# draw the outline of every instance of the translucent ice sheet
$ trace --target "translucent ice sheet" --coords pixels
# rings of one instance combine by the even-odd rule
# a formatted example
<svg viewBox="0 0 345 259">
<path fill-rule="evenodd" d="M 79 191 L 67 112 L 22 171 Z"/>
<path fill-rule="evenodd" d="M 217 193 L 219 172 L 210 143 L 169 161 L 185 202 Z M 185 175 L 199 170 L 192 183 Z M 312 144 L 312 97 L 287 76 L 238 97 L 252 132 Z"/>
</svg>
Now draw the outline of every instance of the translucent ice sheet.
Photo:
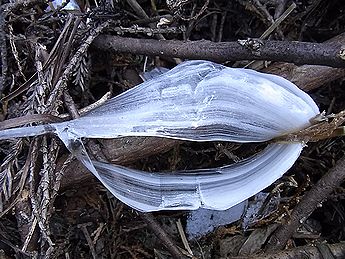
<svg viewBox="0 0 345 259">
<path fill-rule="evenodd" d="M 95 175 L 112 194 L 123 202 L 138 210 L 143 211 L 174 210 L 191 210 L 200 208 L 204 208 L 218 210 L 225 210 L 247 199 L 267 187 L 284 174 L 294 163 L 297 159 L 303 147 L 299 142 L 294 144 L 272 144 L 259 154 L 236 164 L 217 168 L 184 171 L 169 173 L 154 173 L 131 169 L 125 167 L 92 161 L 87 156 L 80 156 L 79 159 Z"/>
<path fill-rule="evenodd" d="M 319 114 L 319 110 L 312 99 L 292 83 L 280 77 L 245 69 L 234 69 L 206 61 L 188 61 L 129 90 L 115 97 L 86 115 L 75 120 L 66 122 L 33 127 L 12 129 L 0 131 L 0 139 L 14 137 L 33 136 L 48 133 L 56 133 L 85 166 L 118 198 L 130 206 L 143 211 L 150 211 L 166 209 L 195 209 L 199 207 L 223 210 L 235 205 L 268 186 L 289 169 L 298 157 L 302 149 L 302 145 L 298 143 L 290 144 L 273 144 L 257 155 L 240 163 L 225 167 L 186 172 L 176 172 L 169 174 L 143 172 L 109 164 L 91 161 L 81 143 L 80 138 L 116 138 L 124 136 L 152 136 L 197 141 L 263 142 L 306 127 L 310 125 L 309 120 Z"/>
<path fill-rule="evenodd" d="M 287 80 L 277 76 L 257 72 L 252 70 L 227 68 L 221 65 L 205 61 L 187 61 L 154 79 L 145 82 L 113 98 L 100 107 L 80 118 L 75 120 L 28 129 L 28 136 L 50 132 L 55 132 L 59 135 L 66 134 L 76 138 L 86 137 L 91 138 L 114 138 L 122 136 L 153 136 L 173 138 L 197 141 L 212 141 L 216 140 L 240 142 L 262 142 L 303 128 L 309 125 L 309 120 L 319 113 L 317 106 L 309 96 Z M 14 129 L 2 133 L 11 136 L 19 136 L 23 134 L 23 130 Z"/>
</svg>

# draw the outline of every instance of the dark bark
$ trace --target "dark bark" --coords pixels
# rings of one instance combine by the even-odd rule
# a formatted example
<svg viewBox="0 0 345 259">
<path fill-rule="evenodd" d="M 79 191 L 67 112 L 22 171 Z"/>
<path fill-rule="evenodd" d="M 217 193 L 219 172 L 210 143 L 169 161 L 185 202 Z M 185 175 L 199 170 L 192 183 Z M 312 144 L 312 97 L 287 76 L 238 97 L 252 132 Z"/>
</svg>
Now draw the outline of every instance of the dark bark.
<svg viewBox="0 0 345 259">
<path fill-rule="evenodd" d="M 242 44 L 238 42 L 213 42 L 204 40 L 198 41 L 191 41 L 161 40 L 147 39 L 129 38 L 107 35 L 100 35 L 93 41 L 92 47 L 105 51 L 120 52 L 153 56 L 166 56 L 190 59 L 197 59 L 210 60 L 218 62 L 245 60 L 265 60 L 291 62 L 297 64 L 304 64 L 325 65 L 335 67 L 345 67 L 345 59 L 344 48 L 342 44 L 337 42 L 314 43 L 306 42 L 284 41 L 266 41 L 254 39 L 246 41 Z"/>
</svg>

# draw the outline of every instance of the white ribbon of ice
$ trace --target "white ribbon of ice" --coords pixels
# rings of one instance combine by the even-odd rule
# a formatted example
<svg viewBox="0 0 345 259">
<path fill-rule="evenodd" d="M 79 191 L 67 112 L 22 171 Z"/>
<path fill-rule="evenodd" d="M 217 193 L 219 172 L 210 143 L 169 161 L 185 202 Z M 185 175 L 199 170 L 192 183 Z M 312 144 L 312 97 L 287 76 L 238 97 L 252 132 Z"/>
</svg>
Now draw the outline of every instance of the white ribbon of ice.
<svg viewBox="0 0 345 259">
<path fill-rule="evenodd" d="M 78 158 L 104 185 L 116 197 L 133 208 L 144 211 L 208 208 L 222 210 L 229 208 L 246 199 L 270 185 L 290 168 L 297 159 L 303 147 L 302 143 L 271 144 L 262 152 L 237 164 L 218 168 L 168 173 L 153 173 L 140 171 L 90 160 L 81 142 L 80 138 L 116 138 L 126 136 L 152 136 L 197 141 L 228 141 L 244 143 L 251 142 L 262 142 L 308 127 L 310 119 L 319 114 L 318 107 L 310 97 L 291 82 L 278 76 L 260 73 L 252 70 L 230 68 L 207 61 L 187 61 L 165 73 L 141 84 L 115 97 L 86 115 L 77 119 L 66 122 L 0 131 L 0 139 L 15 137 L 34 136 L 52 132 L 58 135 L 65 144 Z"/>
</svg>

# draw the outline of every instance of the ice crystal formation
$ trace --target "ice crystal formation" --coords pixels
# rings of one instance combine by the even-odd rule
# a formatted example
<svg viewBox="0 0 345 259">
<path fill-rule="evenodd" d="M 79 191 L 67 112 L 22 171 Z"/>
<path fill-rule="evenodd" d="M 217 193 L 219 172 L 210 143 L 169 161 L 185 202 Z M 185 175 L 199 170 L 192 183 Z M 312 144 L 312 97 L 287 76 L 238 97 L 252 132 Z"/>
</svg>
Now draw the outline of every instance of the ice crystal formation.
<svg viewBox="0 0 345 259">
<path fill-rule="evenodd" d="M 204 208 L 223 210 L 227 209 L 250 197 L 271 184 L 285 173 L 296 161 L 303 147 L 303 143 L 276 143 L 268 145 L 262 152 L 235 164 L 217 168 L 166 173 L 154 172 L 145 172 L 124 167 L 90 160 L 82 143 L 82 138 L 110 138 L 146 136 L 161 137 L 194 141 L 227 141 L 243 143 L 268 141 L 288 133 L 294 132 L 310 126 L 310 119 L 319 114 L 318 107 L 310 97 L 295 85 L 284 78 L 247 69 L 232 68 L 206 61 L 187 61 L 166 72 L 155 77 L 111 99 L 104 104 L 78 119 L 59 123 L 11 129 L 0 131 L 0 139 L 33 136 L 54 132 L 78 158 L 103 184 L 113 195 L 130 206 L 141 211 L 148 211 Z"/>
</svg>

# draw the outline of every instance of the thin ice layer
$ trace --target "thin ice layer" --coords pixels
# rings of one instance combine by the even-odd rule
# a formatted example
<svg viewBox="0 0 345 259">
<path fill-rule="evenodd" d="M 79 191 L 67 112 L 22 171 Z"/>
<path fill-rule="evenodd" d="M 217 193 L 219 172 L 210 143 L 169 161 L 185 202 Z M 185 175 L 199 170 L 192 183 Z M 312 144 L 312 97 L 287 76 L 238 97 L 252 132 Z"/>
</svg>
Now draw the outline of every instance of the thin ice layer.
<svg viewBox="0 0 345 259">
<path fill-rule="evenodd" d="M 73 131 L 74 136 L 94 138 L 110 138 L 122 136 L 155 136 L 200 141 L 206 141 L 219 140 L 241 142 L 262 142 L 300 129 L 309 125 L 309 120 L 320 112 L 310 97 L 290 82 L 280 77 L 242 69 L 234 69 L 206 61 L 190 61 L 182 64 L 162 75 L 141 84 L 114 98 L 85 116 L 67 123 L 56 125 L 58 131 L 65 130 Z"/>
<path fill-rule="evenodd" d="M 54 131 L 62 138 L 62 134 L 70 136 L 71 140 L 84 137 L 91 138 L 115 138 L 123 136 L 151 136 L 164 137 L 197 141 L 209 141 L 262 142 L 309 126 L 309 120 L 319 113 L 317 106 L 309 96 L 287 80 L 277 76 L 261 73 L 251 70 L 230 68 L 214 63 L 206 61 L 187 61 L 160 76 L 145 82 L 113 98 L 100 107 L 78 119 L 66 122 L 30 128 L 27 135 L 22 129 L 12 129 L 0 132 L 0 138 L 16 137 L 21 136 L 31 136 L 36 132 L 40 134 Z"/>
<path fill-rule="evenodd" d="M 294 163 L 297 159 L 303 147 L 299 142 L 294 144 L 272 144 L 259 154 L 235 164 L 218 168 L 205 169 L 186 171 L 167 173 L 151 173 L 110 164 L 92 161 L 85 154 L 78 157 L 95 175 L 112 194 L 126 204 L 140 211 L 179 210 L 192 210 L 200 208 L 204 208 L 216 210 L 225 210 L 247 199 L 267 187 L 284 174 Z"/>
</svg>

